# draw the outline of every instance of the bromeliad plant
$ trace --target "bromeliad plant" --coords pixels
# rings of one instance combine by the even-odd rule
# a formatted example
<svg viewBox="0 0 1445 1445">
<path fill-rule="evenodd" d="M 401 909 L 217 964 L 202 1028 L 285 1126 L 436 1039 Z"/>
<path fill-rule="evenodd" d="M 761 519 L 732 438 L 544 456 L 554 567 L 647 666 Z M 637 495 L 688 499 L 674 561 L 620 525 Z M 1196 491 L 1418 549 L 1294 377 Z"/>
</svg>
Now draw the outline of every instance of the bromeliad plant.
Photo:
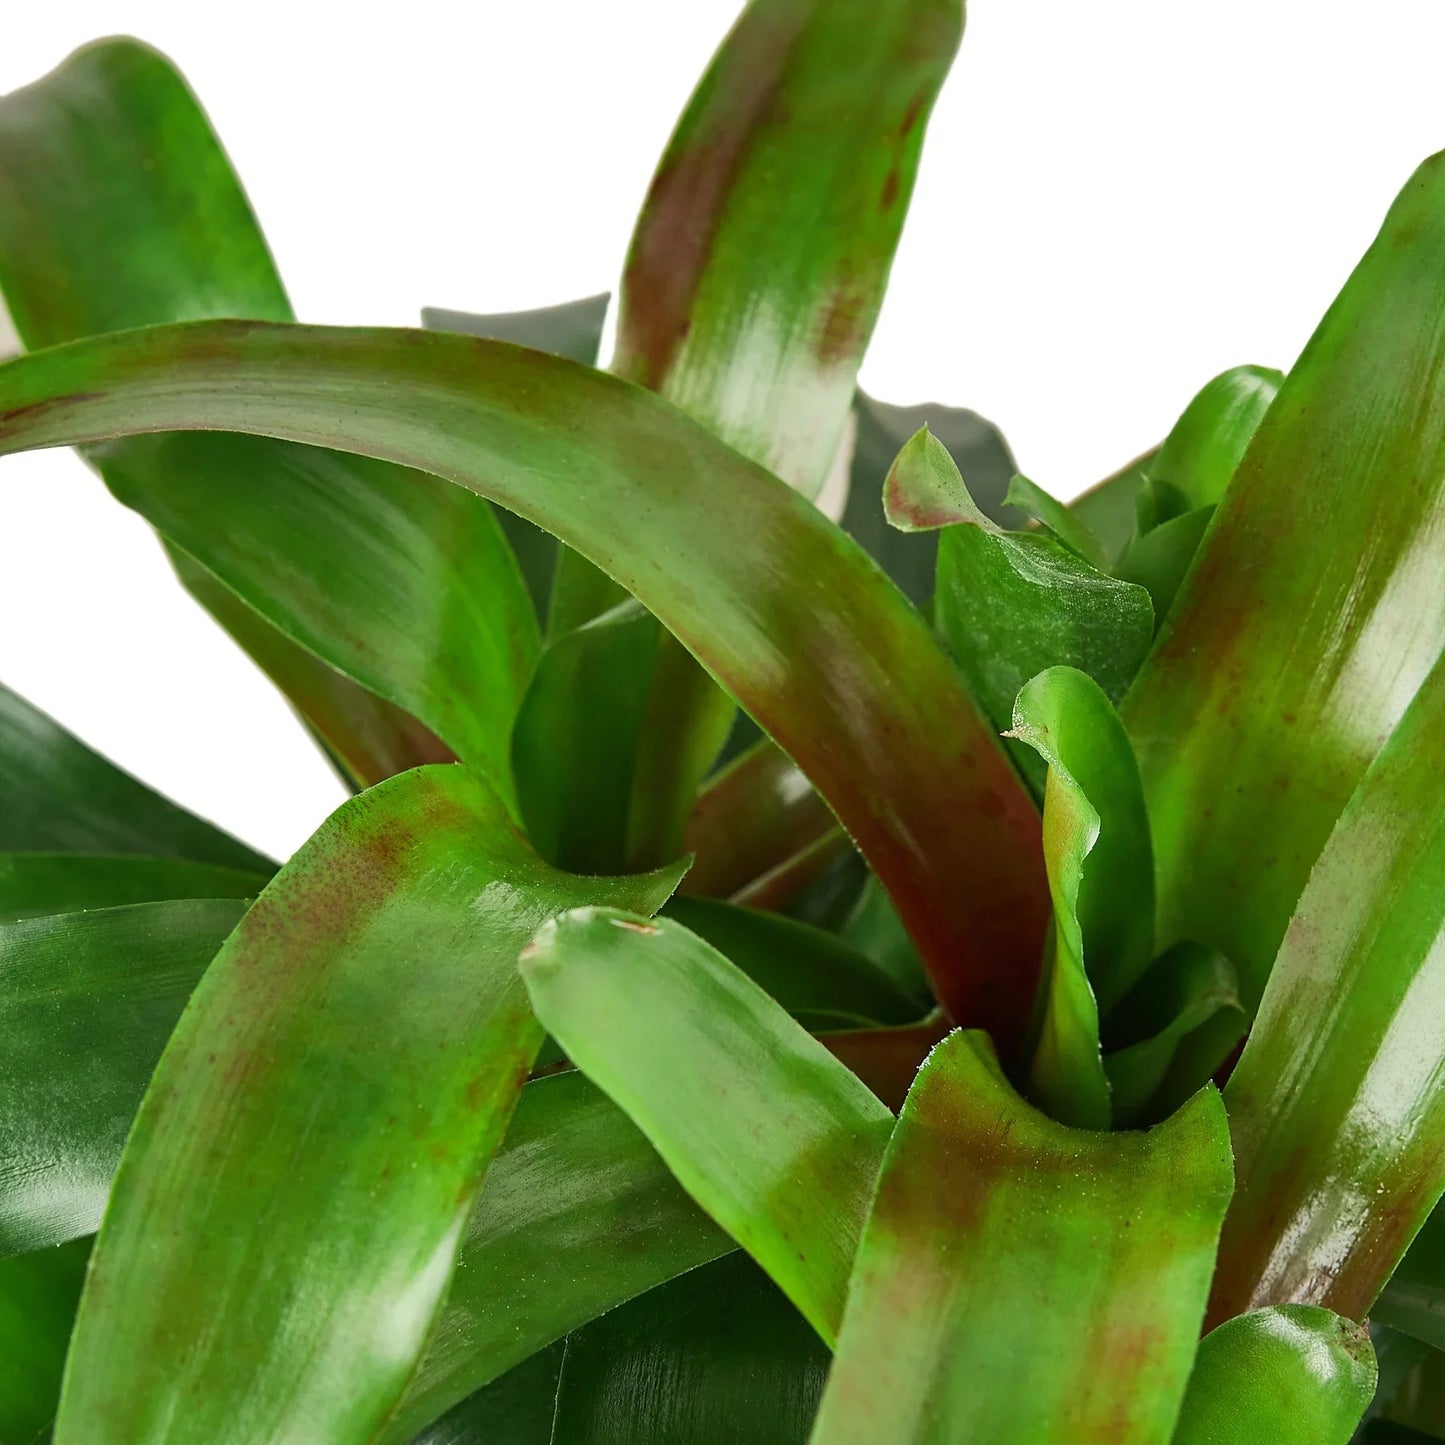
<svg viewBox="0 0 1445 1445">
<path fill-rule="evenodd" d="M 1445 1225 L 1432 1218 L 1445 1167 L 1445 159 L 1425 162 L 1289 376 L 1245 366 L 1207 384 L 1162 446 L 1069 507 L 1015 476 L 999 435 L 970 413 L 887 407 L 855 392 L 934 100 L 962 30 L 959 0 L 752 0 L 684 113 L 647 197 L 626 262 L 611 365 L 594 370 L 605 298 L 519 317 L 432 316 L 429 331 L 298 326 L 242 192 L 192 95 L 164 58 L 130 41 L 100 43 L 0 104 L 0 286 L 29 354 L 0 367 L 0 451 L 73 444 L 163 539 L 182 581 L 280 686 L 355 794 L 281 867 L 149 791 L 15 696 L 0 693 L 0 1439 L 95 1442 L 992 1442 L 1323 1442 L 1444 1435 Z M 818 508 L 846 483 L 841 527 Z"/>
</svg>

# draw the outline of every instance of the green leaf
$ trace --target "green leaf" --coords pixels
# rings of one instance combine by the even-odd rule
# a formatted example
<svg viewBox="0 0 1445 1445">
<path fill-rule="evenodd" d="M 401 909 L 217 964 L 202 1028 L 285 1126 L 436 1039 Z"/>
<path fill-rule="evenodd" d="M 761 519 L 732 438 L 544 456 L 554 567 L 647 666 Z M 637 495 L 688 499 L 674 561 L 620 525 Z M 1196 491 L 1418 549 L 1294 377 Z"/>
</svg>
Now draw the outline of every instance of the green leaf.
<svg viewBox="0 0 1445 1445">
<path fill-rule="evenodd" d="M 726 898 L 734 895 L 814 846 L 835 828 L 835 820 L 806 777 L 774 743 L 764 738 L 713 775 L 693 806 L 684 838 L 685 849 L 694 855 L 693 866 L 682 886 L 685 893 Z"/>
<path fill-rule="evenodd" d="M 1217 951 L 1187 941 L 1167 950 L 1144 974 L 1130 997 L 1121 1004 L 1115 1020 L 1127 1023 L 1131 1041 L 1106 1055 L 1103 1064 L 1111 1086 L 1115 1123 L 1126 1128 L 1159 1121 L 1171 1114 L 1211 1078 L 1242 1036 L 1248 1021 L 1239 1002 L 1235 969 Z"/>
<path fill-rule="evenodd" d="M 164 1043 L 203 971 L 247 909 L 242 901 L 204 899 L 148 903 L 0 924 L 0 1094 L 7 1104 L 0 1114 L 0 1254 L 17 1254 L 91 1233 L 98 1227 L 125 1139 Z"/>
<path fill-rule="evenodd" d="M 1109 1011 L 1137 980 L 1149 961 L 1153 937 L 1153 869 L 1143 797 L 1132 749 L 1108 697 L 1085 673 L 1056 666 L 1031 679 L 1017 695 L 1010 735 L 1034 749 L 1048 766 L 1043 819 L 1043 847 L 1054 905 L 1054 926 L 1045 978 L 1041 1030 L 1029 1077 L 1030 1093 L 1059 1121 L 1083 1128 L 1108 1128 L 1111 1099 L 1100 1050 L 1100 1010 Z"/>
<path fill-rule="evenodd" d="M 418 719 L 510 796 L 507 754 L 512 720 L 536 654 L 536 625 L 514 558 L 486 502 L 401 467 L 253 438 L 155 435 L 90 451 L 111 490 L 256 612 L 234 630 L 362 782 L 375 781 L 377 756 L 412 764 L 436 759 L 435 747 L 410 747 L 415 727 L 326 672 L 332 668 Z M 44 80 L 0 100 L 0 285 L 20 335 L 31 348 L 146 324 L 224 315 L 290 320 L 289 304 L 243 193 L 197 102 L 166 59 L 133 41 L 117 40 L 86 47 Z M 274 629 L 306 651 L 300 654 L 269 638 Z M 217 620 L 235 623 L 235 607 L 222 605 Z"/>
<path fill-rule="evenodd" d="M 1151 642 L 1153 627 L 1152 605 L 1146 591 L 1102 574 L 1055 539 L 1040 533 L 1002 531 L 976 507 L 949 453 L 925 430 L 908 441 L 885 482 L 885 506 L 892 524 L 906 530 L 940 529 L 935 607 L 937 622 L 983 712 L 1001 732 L 1010 726 L 1014 700 L 1025 682 L 1048 667 L 1067 664 L 1092 676 L 1112 700 L 1122 695 Z M 1016 746 L 1010 751 L 1026 777 L 1041 791 L 1045 768 L 1029 750 Z"/>
<path fill-rule="evenodd" d="M 444 333 L 363 331 L 212 322 L 104 337 L 16 359 L 0 368 L 0 453 L 155 427 L 239 428 L 389 455 L 481 490 L 539 522 L 602 565 L 664 621 L 805 771 L 886 885 L 951 1015 L 989 1028 L 1007 1051 L 1021 1034 L 1036 972 L 1047 902 L 1037 851 L 1038 817 L 924 621 L 859 549 L 802 498 L 649 394 L 605 375 L 530 351 Z M 936 762 L 939 737 L 950 739 L 947 767 Z"/>
<path fill-rule="evenodd" d="M 80 1296 L 91 1245 L 89 1238 L 0 1261 L 0 1437 L 9 1445 L 27 1445 L 50 1438 L 76 1305 Z"/>
<path fill-rule="evenodd" d="M 456 765 L 412 771 L 347 802 L 279 873 L 213 961 L 160 1061 L 125 1148 L 78 1318 L 57 1435 L 61 1444 L 115 1434 L 235 1442 L 302 1434 L 325 1439 L 368 1438 L 391 1412 L 417 1362 L 441 1302 L 474 1199 L 541 1038 L 513 964 L 519 947 L 544 918 L 586 897 L 656 908 L 671 891 L 678 873 L 626 880 L 577 879 L 544 866 L 510 827 L 502 804 L 475 775 Z"/>
<path fill-rule="evenodd" d="M 870 959 L 910 997 L 923 1005 L 933 1002 L 922 966 L 895 910 L 875 876 L 870 874 L 865 880 L 856 904 L 838 931 L 844 941 Z"/>
<path fill-rule="evenodd" d="M 522 972 L 538 1016 L 576 1065 L 612 1096 L 647 1136 L 688 1192 L 761 1264 L 829 1344 L 836 1335 L 853 1254 L 893 1116 L 866 1087 L 721 954 L 677 924 L 663 919 L 649 925 L 615 911 L 587 908 L 548 923 L 523 955 Z"/>
<path fill-rule="evenodd" d="M 1348 1445 L 1376 1389 L 1376 1363 L 1367 1330 L 1327 1310 L 1305 1306 L 1282 1306 L 1250 1312 L 1227 1321 L 1207 1335 L 1200 1345 L 1172 1445 L 1229 1445 L 1245 1441 L 1269 1442 L 1273 1445 Z"/>
<path fill-rule="evenodd" d="M 743 1256 L 732 1256 L 690 1273 L 609 1314 L 569 1338 L 558 1391 L 555 1424 L 549 1445 L 805 1445 L 827 1373 L 830 1355 L 802 1317 L 759 1269 Z"/>
<path fill-rule="evenodd" d="M 99 755 L 14 693 L 0 686 L 0 793 L 6 804 L 0 811 L 0 852 L 68 852 L 137 854 L 176 858 L 269 876 L 277 865 L 207 822 L 176 806 Z"/>
<path fill-rule="evenodd" d="M 267 876 L 259 873 L 168 858 L 152 858 L 135 855 L 96 855 L 40 853 L 0 853 L 0 922 L 159 900 L 190 899 L 254 898 L 266 884 Z"/>
<path fill-rule="evenodd" d="M 919 1018 L 921 1010 L 917 1002 L 894 984 L 875 964 L 831 933 L 786 916 L 711 900 L 676 896 L 666 907 L 665 914 L 708 943 L 762 988 L 809 1031 L 911 1023 Z"/>
<path fill-rule="evenodd" d="M 1013 1093 L 980 1036 L 954 1032 L 934 1050 L 911 1091 L 889 1145 L 852 1279 L 841 1339 L 813 1438 L 817 1445 L 986 1441 L 991 1445 L 1072 1445 L 1124 1441 L 1139 1445 L 1168 1441 L 1188 1377 L 1231 1178 L 1227 1123 L 1217 1092 L 1202 1093 L 1170 1121 L 1147 1134 L 1075 1132 L 1037 1113 Z"/>
<path fill-rule="evenodd" d="M 1097 570 L 1107 570 L 1107 561 L 1100 543 L 1093 536 L 1085 522 L 1064 503 L 1058 501 L 1031 480 L 1021 475 L 1015 475 L 1010 482 L 1005 501 L 1038 523 L 1059 541 Z"/>
<path fill-rule="evenodd" d="M 1137 518 L 1137 500 L 1158 453 L 1157 447 L 1140 455 L 1117 472 L 1097 483 L 1072 500 L 1068 505 L 1099 543 L 1112 565 L 1120 557 L 1136 532 Z"/>
<path fill-rule="evenodd" d="M 970 410 L 933 405 L 898 407 L 881 402 L 859 391 L 854 404 L 857 428 L 849 489 L 842 524 L 921 610 L 930 607 L 933 595 L 937 545 L 936 533 L 903 533 L 888 523 L 881 501 L 881 484 L 907 440 L 924 427 L 946 448 L 968 481 L 970 492 L 985 515 L 1002 526 L 1022 526 L 1025 519 L 1016 510 L 1003 505 L 1004 494 L 1016 468 L 1005 439 L 994 425 Z"/>
<path fill-rule="evenodd" d="M 1445 1187 L 1445 1083 L 1440 1067 L 1439 1022 L 1445 985 L 1445 799 L 1439 782 L 1445 762 L 1445 666 L 1435 667 L 1349 802 L 1314 867 L 1284 938 L 1247 1045 L 1226 1089 L 1239 1183 L 1222 1242 L 1212 1310 L 1217 1319 L 1276 1302 L 1316 1304 L 1362 1320 Z"/>
<path fill-rule="evenodd" d="M 1421 166 L 1396 200 L 1376 240 L 1321 323 L 1259 425 L 1156 646 L 1121 710 L 1138 754 L 1154 829 L 1162 945 L 1187 937 L 1216 947 L 1235 963 L 1246 1007 L 1255 1008 L 1308 873 L 1357 783 L 1445 645 L 1445 612 L 1439 605 L 1437 540 L 1445 520 L 1445 333 L 1435 323 L 1445 304 L 1445 156 Z"/>
<path fill-rule="evenodd" d="M 411 1445 L 521 1445 L 552 1445 L 557 1388 L 565 1346 L 561 1340 L 516 1367 L 457 1406 L 411 1439 Z"/>
<path fill-rule="evenodd" d="M 1144 587 L 1150 594 L 1157 623 L 1162 625 L 1193 562 L 1215 510 L 1212 505 L 1195 509 L 1173 517 L 1131 540 L 1113 571 L 1120 580 Z"/>
<path fill-rule="evenodd" d="M 522 312 L 481 315 L 435 308 L 423 308 L 422 320 L 424 327 L 516 343 L 574 360 L 589 367 L 596 364 L 610 296 L 604 293 L 569 303 Z M 547 621 L 558 550 L 556 538 L 513 512 L 502 510 L 497 517 L 517 557 L 539 619 Z M 582 621 L 593 615 L 590 608 Z"/>
<path fill-rule="evenodd" d="M 1372 1320 L 1427 1343 L 1437 1350 L 1445 1350 L 1445 1212 L 1437 1206 L 1424 1223 L 1370 1311 Z"/>
<path fill-rule="evenodd" d="M 489 1170 L 460 1254 L 447 1299 L 424 1361 L 381 1439 L 385 1445 L 400 1445 L 431 1421 L 549 1344 L 616 1306 L 686 1271 L 734 1250 L 733 1242 L 686 1196 L 652 1146 L 620 1109 L 579 1073 L 534 1080 L 524 1088 L 505 1140 Z M 585 1261 L 586 1268 L 558 1268 L 559 1260 Z"/>
</svg>

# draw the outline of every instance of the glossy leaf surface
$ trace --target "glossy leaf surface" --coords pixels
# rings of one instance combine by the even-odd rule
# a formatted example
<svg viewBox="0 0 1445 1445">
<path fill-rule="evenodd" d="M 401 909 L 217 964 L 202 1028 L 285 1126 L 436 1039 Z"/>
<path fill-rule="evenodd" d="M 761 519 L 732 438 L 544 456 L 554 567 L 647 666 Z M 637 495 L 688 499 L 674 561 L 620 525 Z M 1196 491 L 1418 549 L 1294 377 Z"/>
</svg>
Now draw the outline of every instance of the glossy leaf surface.
<svg viewBox="0 0 1445 1445">
<path fill-rule="evenodd" d="M 1011 1090 L 980 1037 L 955 1031 L 936 1048 L 919 1075 L 894 1131 L 860 1248 L 837 1354 L 814 1434 L 815 1445 L 989 1441 L 993 1445 L 1080 1445 L 1127 1440 L 1133 1445 L 1168 1442 L 1188 1377 L 1230 1183 L 1227 1123 L 1216 1092 L 1202 1093 L 1167 1123 L 1146 1134 L 1075 1132 L 1038 1114 Z"/>
<path fill-rule="evenodd" d="M 1022 688 L 1014 705 L 1011 736 L 1033 748 L 1048 766 L 1043 819 L 1043 846 L 1054 904 L 1054 923 L 1040 1034 L 1030 1074 L 1030 1092 L 1053 1117 L 1080 1128 L 1108 1128 L 1111 1115 L 1109 1085 L 1100 1051 L 1100 1012 L 1116 1004 L 1147 966 L 1153 940 L 1153 869 L 1147 821 L 1137 767 L 1129 741 L 1106 695 L 1085 673 L 1060 666 L 1041 673 Z"/>
<path fill-rule="evenodd" d="M 1366 1329 L 1325 1309 L 1295 1305 L 1267 1308 L 1235 1317 L 1210 1332 L 1200 1345 L 1172 1445 L 1226 1445 L 1254 1441 L 1283 1445 L 1348 1445 L 1375 1391 L 1377 1365 Z"/>
<path fill-rule="evenodd" d="M 57 1408 L 66 1353 L 90 1250 L 87 1238 L 62 1246 L 0 1260 L 0 1440 L 25 1445 L 48 1439 Z"/>
<path fill-rule="evenodd" d="M 166 858 L 151 858 L 138 855 L 106 855 L 0 852 L 0 921 L 162 900 L 187 899 L 254 898 L 266 884 L 267 874 Z"/>
<path fill-rule="evenodd" d="M 745 1256 L 735 1255 L 692 1272 L 616 1310 L 568 1339 L 550 1445 L 805 1445 L 830 1362 L 829 1351 L 775 1285 Z"/>
<path fill-rule="evenodd" d="M 1371 1310 L 1371 1319 L 1427 1343 L 1437 1350 L 1445 1350 L 1445 1213 L 1437 1207 L 1425 1222 Z"/>
<path fill-rule="evenodd" d="M 612 370 L 656 390 L 807 495 L 816 495 L 834 458 L 909 201 L 928 115 L 963 32 L 958 0 L 904 0 L 881 9 L 867 0 L 752 0 L 723 44 L 690 101 L 659 164 L 631 243 L 620 294 L 618 340 Z"/>
<path fill-rule="evenodd" d="M 337 1439 L 373 1433 L 392 1409 L 423 1349 L 484 1173 L 542 1037 L 513 966 L 518 949 L 543 919 L 581 898 L 607 897 L 654 909 L 674 887 L 676 874 L 627 880 L 577 879 L 545 867 L 509 825 L 503 805 L 477 777 L 456 765 L 408 772 L 344 804 L 275 878 L 213 962 L 160 1062 L 125 1149 L 79 1314 L 57 1437 L 63 1443 L 111 1435 L 243 1441 L 288 1434 Z"/>
<path fill-rule="evenodd" d="M 1340 818 L 1314 868 L 1289 926 L 1246 1047 L 1226 1090 L 1240 1184 L 1224 1234 L 1212 1308 L 1217 1318 L 1275 1302 L 1317 1304 L 1361 1320 L 1445 1187 L 1445 1073 L 1441 1067 L 1440 1018 L 1445 996 L 1445 799 L 1439 784 L 1445 760 L 1445 663 L 1432 672 Z"/>
<path fill-rule="evenodd" d="M 1161 943 L 1188 937 L 1216 946 L 1238 967 L 1245 1004 L 1255 1007 L 1310 869 L 1354 787 L 1445 645 L 1445 602 L 1437 562 L 1445 529 L 1445 336 L 1436 323 L 1445 301 L 1445 161 L 1437 156 L 1418 169 L 1393 205 L 1381 231 L 1316 332 L 1259 425 L 1170 618 L 1122 710 L 1139 754 L 1153 826 L 1160 885 Z"/>
<path fill-rule="evenodd" d="M 688 1197 L 651 1145 L 624 1113 L 581 1074 L 573 1072 L 528 1083 L 473 1214 L 441 1317 L 420 1370 L 382 1438 L 389 1445 L 407 1441 L 416 1430 L 545 1346 L 643 1291 L 733 1250 L 735 1245 Z M 558 1268 L 561 1260 L 579 1261 L 579 1268 Z"/>
<path fill-rule="evenodd" d="M 98 1227 L 125 1139 L 165 1041 L 207 965 L 245 912 L 245 903 L 226 899 L 146 903 L 0 924 L 0 1092 L 6 1104 L 0 1115 L 0 1255 L 34 1250 L 93 1232 Z"/>
<path fill-rule="evenodd" d="M 500 1441 L 510 1445 L 551 1445 L 557 1387 L 566 1343 L 561 1341 L 537 1353 L 490 1385 L 469 1397 L 412 1438 L 409 1445 L 491 1445 Z"/>
<path fill-rule="evenodd" d="M 1154 624 L 1148 592 L 1099 572 L 1054 538 L 1039 533 L 1002 531 L 977 508 L 948 452 L 925 430 L 910 440 L 897 458 L 885 485 L 885 508 L 893 524 L 905 530 L 940 529 L 935 605 L 937 622 L 984 713 L 1001 732 L 1009 727 L 1015 698 L 1025 682 L 1048 667 L 1067 664 L 1090 674 L 1113 700 L 1121 696 L 1150 643 Z M 1022 771 L 1041 789 L 1045 769 L 1029 749 L 1011 749 Z"/>
<path fill-rule="evenodd" d="M 0 810 L 0 852 L 120 853 L 186 859 L 199 863 L 269 875 L 276 865 L 240 842 L 162 797 L 99 755 L 16 694 L 0 686 L 0 792 L 6 803 Z"/>
<path fill-rule="evenodd" d="M 385 454 L 477 488 L 542 523 L 607 568 L 672 629 L 800 765 L 838 815 L 888 888 L 953 1016 L 991 1028 L 1006 1048 L 1018 1037 L 1031 995 L 1047 902 L 1037 850 L 1037 817 L 946 658 L 915 611 L 851 542 L 798 496 L 643 390 L 538 353 L 441 333 L 353 331 L 210 322 L 105 338 L 16 359 L 0 369 L 0 452 L 153 427 L 237 427 Z M 792 584 L 801 574 L 814 580 L 807 593 Z"/>
<path fill-rule="evenodd" d="M 768 1271 L 827 1342 L 835 1338 L 852 1258 L 893 1116 L 870 1091 L 726 958 L 678 924 L 662 919 L 649 925 L 614 911 L 584 908 L 546 925 L 523 957 L 522 972 L 538 1016 L 573 1061 L 629 1114 L 692 1196 Z"/>
<path fill-rule="evenodd" d="M 509 548 L 486 502 L 396 466 L 252 437 L 138 437 L 90 452 L 111 489 L 256 611 L 237 634 L 363 782 L 375 781 L 377 757 L 413 764 L 438 758 L 407 720 L 326 673 L 327 665 L 416 716 L 508 795 L 507 749 L 512 720 L 538 645 L 532 610 Z M 290 320 L 289 303 L 238 182 L 195 99 L 165 58 L 131 40 L 87 46 L 46 79 L 0 100 L 0 285 L 21 337 L 31 348 L 147 324 L 214 316 Z M 267 636 L 273 628 L 316 656 L 291 655 Z"/>
</svg>

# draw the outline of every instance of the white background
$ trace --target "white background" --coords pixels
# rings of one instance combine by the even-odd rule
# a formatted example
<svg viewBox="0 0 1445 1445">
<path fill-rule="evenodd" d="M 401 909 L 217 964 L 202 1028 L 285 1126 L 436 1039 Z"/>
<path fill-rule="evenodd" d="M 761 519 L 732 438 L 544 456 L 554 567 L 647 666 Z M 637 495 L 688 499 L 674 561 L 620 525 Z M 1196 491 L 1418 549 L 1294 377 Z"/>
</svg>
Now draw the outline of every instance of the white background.
<svg viewBox="0 0 1445 1445">
<path fill-rule="evenodd" d="M 1217 0 L 1209 6 L 1143 0 L 975 0 L 959 61 L 934 117 L 914 205 L 863 384 L 895 403 L 932 399 L 973 406 L 1001 424 L 1025 473 L 1069 496 L 1155 441 L 1202 381 L 1237 362 L 1289 366 L 1415 164 L 1445 143 L 1445 7 L 1434 0 Z M 129 31 L 169 51 L 201 95 L 251 194 L 302 317 L 329 323 L 412 324 L 423 303 L 488 312 L 547 304 L 611 287 L 650 170 L 697 75 L 738 9 L 735 0 L 541 0 L 360 6 L 265 0 L 229 7 L 157 0 L 55 0 L 8 16 L 0 56 L 0 92 L 29 82 L 91 37 Z M 180 591 L 143 524 L 114 504 L 73 457 L 52 453 L 0 461 L 0 677 L 151 783 L 282 856 L 336 804 L 341 790 L 269 684 Z"/>
</svg>

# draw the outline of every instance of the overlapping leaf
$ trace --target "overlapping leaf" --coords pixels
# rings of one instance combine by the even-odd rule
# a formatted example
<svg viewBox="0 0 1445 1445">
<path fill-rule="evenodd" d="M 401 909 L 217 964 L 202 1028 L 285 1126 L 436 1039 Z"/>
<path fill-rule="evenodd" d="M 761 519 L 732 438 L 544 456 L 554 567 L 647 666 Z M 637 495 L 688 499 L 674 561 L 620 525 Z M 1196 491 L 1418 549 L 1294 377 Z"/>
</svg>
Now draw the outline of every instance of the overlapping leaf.
<svg viewBox="0 0 1445 1445">
<path fill-rule="evenodd" d="M 818 1445 L 905 1440 L 917 1445 L 974 1439 L 996 1445 L 1080 1445 L 1127 1440 L 1133 1445 L 1168 1442 L 1185 1388 L 1231 1180 L 1227 1125 L 1217 1093 L 1201 1094 L 1167 1123 L 1145 1135 L 1073 1131 L 1038 1114 L 1013 1093 L 980 1038 L 956 1032 L 934 1050 L 910 1094 L 890 1142 L 853 1276 L 836 1357 L 812 1440 Z"/>
<path fill-rule="evenodd" d="M 585 897 L 657 907 L 675 884 L 677 873 L 625 880 L 577 879 L 544 866 L 509 825 L 503 805 L 476 776 L 456 766 L 411 771 L 346 803 L 276 877 L 213 962 L 162 1057 L 126 1146 L 78 1318 L 56 1437 L 62 1445 L 108 1434 L 221 1441 L 304 1434 L 333 1439 L 373 1434 L 396 1403 L 430 1333 L 475 1196 L 541 1038 L 513 966 L 518 948 L 545 917 Z"/>
<path fill-rule="evenodd" d="M 0 368 L 0 450 L 70 443 L 153 427 L 242 429 L 387 455 L 489 493 L 601 562 L 676 633 L 801 766 L 845 825 L 890 893 L 953 1017 L 989 1027 L 1007 1050 L 1018 1037 L 1031 995 L 1046 904 L 1037 853 L 1037 817 L 946 658 L 914 610 L 854 545 L 804 500 L 644 391 L 541 353 L 440 333 L 352 331 L 242 323 L 204 323 L 105 337 L 23 357 Z M 721 491 L 729 500 L 722 510 L 708 504 Z"/>
</svg>

